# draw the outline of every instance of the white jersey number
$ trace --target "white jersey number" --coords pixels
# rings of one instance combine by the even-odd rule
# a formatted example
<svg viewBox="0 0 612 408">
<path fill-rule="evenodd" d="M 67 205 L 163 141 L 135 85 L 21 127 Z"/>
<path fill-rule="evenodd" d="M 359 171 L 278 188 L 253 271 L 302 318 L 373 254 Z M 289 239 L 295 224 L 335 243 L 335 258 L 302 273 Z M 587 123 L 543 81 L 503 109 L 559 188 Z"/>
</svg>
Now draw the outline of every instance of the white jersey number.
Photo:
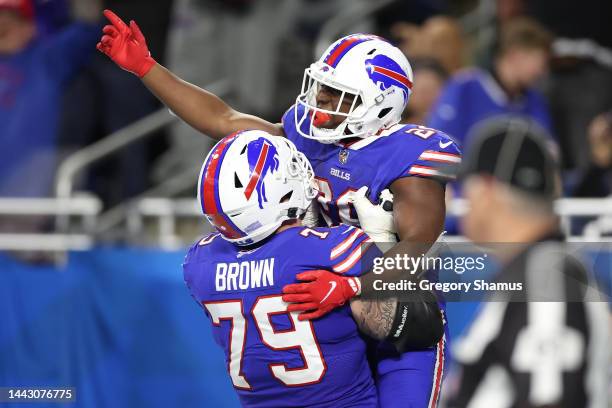
<svg viewBox="0 0 612 408">
<path fill-rule="evenodd" d="M 328 226 L 332 226 L 339 223 L 351 225 L 359 226 L 359 221 L 357 217 L 353 216 L 356 212 L 353 206 L 349 201 L 350 193 L 358 191 L 352 188 L 348 188 L 333 202 L 333 192 L 330 184 L 328 180 L 321 178 L 315 177 L 319 187 L 319 195 L 317 198 L 321 208 L 321 212 Z M 336 214 L 331 213 L 336 211 Z"/>
<path fill-rule="evenodd" d="M 288 386 L 297 386 L 316 383 L 320 381 L 326 371 L 326 367 L 310 321 L 299 321 L 295 312 L 288 315 L 293 325 L 293 330 L 275 332 L 270 320 L 270 315 L 285 313 L 287 305 L 280 296 L 259 297 L 253 307 L 252 312 L 263 343 L 273 350 L 299 349 L 304 361 L 304 366 L 299 368 L 287 368 L 286 364 L 280 363 L 269 365 L 272 375 Z"/>
<path fill-rule="evenodd" d="M 287 304 L 283 302 L 281 296 L 263 296 L 257 299 L 251 311 L 257 329 L 263 344 L 273 350 L 280 350 L 299 349 L 304 361 L 303 367 L 289 368 L 284 363 L 274 363 L 269 365 L 272 375 L 287 386 L 300 386 L 319 382 L 325 373 L 326 366 L 317 342 L 311 322 L 298 320 L 297 313 L 287 313 Z M 230 301 L 202 303 L 212 318 L 213 325 L 219 326 L 224 319 L 230 321 L 230 354 L 228 370 L 234 386 L 241 389 L 252 389 L 250 385 L 242 372 L 243 355 L 246 341 L 246 334 L 247 322 L 242 310 L 242 303 L 239 299 Z M 289 330 L 275 331 L 269 317 L 277 314 L 287 314 L 292 323 L 293 328 Z"/>
<path fill-rule="evenodd" d="M 417 126 L 416 128 L 412 128 L 406 131 L 405 133 L 412 134 L 417 136 L 423 139 L 427 139 L 437 133 L 438 132 L 434 129 L 429 128 L 422 126 Z"/>
</svg>

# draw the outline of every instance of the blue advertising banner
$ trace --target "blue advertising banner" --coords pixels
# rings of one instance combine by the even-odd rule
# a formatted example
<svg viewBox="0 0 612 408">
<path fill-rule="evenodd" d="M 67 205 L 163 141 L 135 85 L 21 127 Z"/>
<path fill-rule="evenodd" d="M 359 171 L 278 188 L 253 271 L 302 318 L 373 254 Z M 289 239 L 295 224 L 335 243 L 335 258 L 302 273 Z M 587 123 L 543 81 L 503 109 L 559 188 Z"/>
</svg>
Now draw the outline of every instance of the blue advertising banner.
<svg viewBox="0 0 612 408">
<path fill-rule="evenodd" d="M 65 397 L 69 402 L 1 403 L 2 407 L 77 407 L 82 408 L 121 407 L 238 407 L 238 401 L 228 377 L 222 350 L 213 342 L 208 318 L 190 296 L 183 281 L 181 264 L 185 253 L 131 248 L 100 248 L 92 251 L 70 254 L 68 264 L 62 268 L 33 266 L 19 262 L 5 255 L 0 255 L 0 398 L 7 399 L 11 388 L 39 388 L 41 396 L 44 390 L 72 390 Z M 473 317 L 477 307 L 477 302 L 448 302 L 447 309 L 451 339 L 464 331 Z M 591 257 L 601 283 L 610 288 L 612 254 L 599 252 Z"/>
<path fill-rule="evenodd" d="M 71 254 L 68 265 L 62 269 L 28 266 L 4 256 L 0 258 L 0 387 L 41 387 L 50 388 L 73 387 L 76 392 L 76 403 L 21 403 L 1 405 L 11 407 L 43 406 L 108 407 L 235 407 L 239 405 L 228 377 L 222 352 L 210 336 L 210 324 L 204 313 L 191 298 L 183 282 L 181 264 L 184 254 L 132 249 L 100 249 L 95 251 Z"/>
</svg>

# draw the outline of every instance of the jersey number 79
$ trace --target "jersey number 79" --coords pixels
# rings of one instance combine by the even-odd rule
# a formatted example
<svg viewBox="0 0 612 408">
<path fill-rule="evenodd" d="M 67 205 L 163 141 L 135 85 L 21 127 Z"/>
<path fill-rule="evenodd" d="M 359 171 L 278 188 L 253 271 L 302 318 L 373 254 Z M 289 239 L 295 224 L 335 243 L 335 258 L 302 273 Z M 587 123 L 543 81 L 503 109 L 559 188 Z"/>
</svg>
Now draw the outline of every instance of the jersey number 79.
<svg viewBox="0 0 612 408">
<path fill-rule="evenodd" d="M 287 305 L 279 295 L 258 297 L 250 312 L 262 343 L 272 350 L 283 350 L 298 349 L 304 361 L 304 367 L 289 368 L 283 363 L 273 363 L 269 364 L 270 371 L 273 376 L 287 386 L 300 386 L 317 383 L 321 380 L 326 371 L 326 365 L 316 340 L 311 321 L 301 321 L 297 319 L 297 313 L 286 313 Z M 207 302 L 203 304 L 211 317 L 213 325 L 220 326 L 222 321 L 229 321 L 230 327 L 229 344 L 229 365 L 228 370 L 235 388 L 251 390 L 252 388 L 242 371 L 243 356 L 247 337 L 247 320 L 243 314 L 242 300 L 227 300 L 216 302 Z M 270 320 L 270 316 L 277 314 L 287 314 L 292 324 L 292 329 L 279 331 L 275 330 Z"/>
</svg>

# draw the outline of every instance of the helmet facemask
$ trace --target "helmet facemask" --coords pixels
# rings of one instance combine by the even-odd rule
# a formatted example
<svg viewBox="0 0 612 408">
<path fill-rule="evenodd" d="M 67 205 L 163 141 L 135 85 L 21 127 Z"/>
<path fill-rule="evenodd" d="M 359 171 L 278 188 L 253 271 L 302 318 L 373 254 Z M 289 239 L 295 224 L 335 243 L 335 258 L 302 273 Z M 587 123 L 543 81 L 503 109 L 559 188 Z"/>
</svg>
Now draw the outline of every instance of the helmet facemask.
<svg viewBox="0 0 612 408">
<path fill-rule="evenodd" d="M 324 73 L 332 69 L 326 66 L 321 67 L 321 63 L 316 63 L 305 70 L 301 93 L 296 100 L 295 119 L 297 131 L 301 136 L 319 141 L 323 143 L 332 143 L 339 140 L 351 137 L 367 137 L 368 135 L 362 124 L 363 119 L 367 110 L 363 103 L 364 98 L 361 91 L 350 87 L 333 80 L 330 75 Z M 320 92 L 328 92 L 335 95 L 334 104 L 330 109 L 318 108 L 317 97 Z M 343 117 L 343 121 L 333 128 L 326 128 L 319 126 L 334 117 Z M 308 129 L 304 128 L 304 123 L 308 123 Z"/>
<path fill-rule="evenodd" d="M 291 152 L 291 160 L 287 163 L 285 177 L 290 181 L 294 181 L 301 184 L 301 192 L 303 192 L 303 199 L 297 201 L 298 209 L 297 217 L 298 216 L 302 215 L 310 205 L 310 202 L 318 195 L 318 191 L 314 176 L 315 176 L 314 171 L 310 163 L 306 157 L 302 152 L 298 151 L 294 144 L 290 142 L 285 138 L 280 138 L 281 143 L 286 143 Z"/>
<path fill-rule="evenodd" d="M 355 137 L 364 138 L 380 134 L 383 130 L 399 123 L 411 92 L 413 77 L 409 62 L 401 51 L 380 37 L 364 34 L 354 34 L 342 38 L 330 45 L 319 60 L 306 69 L 301 92 L 296 101 L 294 117 L 296 129 L 301 136 L 324 143 L 332 143 L 342 139 Z M 335 106 L 331 107 L 320 93 L 325 87 L 337 93 L 333 100 Z M 331 115 L 333 122 L 328 122 Z"/>
</svg>

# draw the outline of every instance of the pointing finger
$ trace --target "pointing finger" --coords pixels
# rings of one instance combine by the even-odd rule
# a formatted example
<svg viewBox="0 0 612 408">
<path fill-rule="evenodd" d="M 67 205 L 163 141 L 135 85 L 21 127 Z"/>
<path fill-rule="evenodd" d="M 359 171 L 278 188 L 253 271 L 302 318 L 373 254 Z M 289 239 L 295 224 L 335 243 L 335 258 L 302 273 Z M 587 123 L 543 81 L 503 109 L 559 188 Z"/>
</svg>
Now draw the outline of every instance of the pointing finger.
<svg viewBox="0 0 612 408">
<path fill-rule="evenodd" d="M 110 10 L 106 9 L 108 10 L 104 10 L 104 16 L 120 31 L 118 32 L 123 32 L 127 31 L 128 27 L 123 20 Z"/>
</svg>

